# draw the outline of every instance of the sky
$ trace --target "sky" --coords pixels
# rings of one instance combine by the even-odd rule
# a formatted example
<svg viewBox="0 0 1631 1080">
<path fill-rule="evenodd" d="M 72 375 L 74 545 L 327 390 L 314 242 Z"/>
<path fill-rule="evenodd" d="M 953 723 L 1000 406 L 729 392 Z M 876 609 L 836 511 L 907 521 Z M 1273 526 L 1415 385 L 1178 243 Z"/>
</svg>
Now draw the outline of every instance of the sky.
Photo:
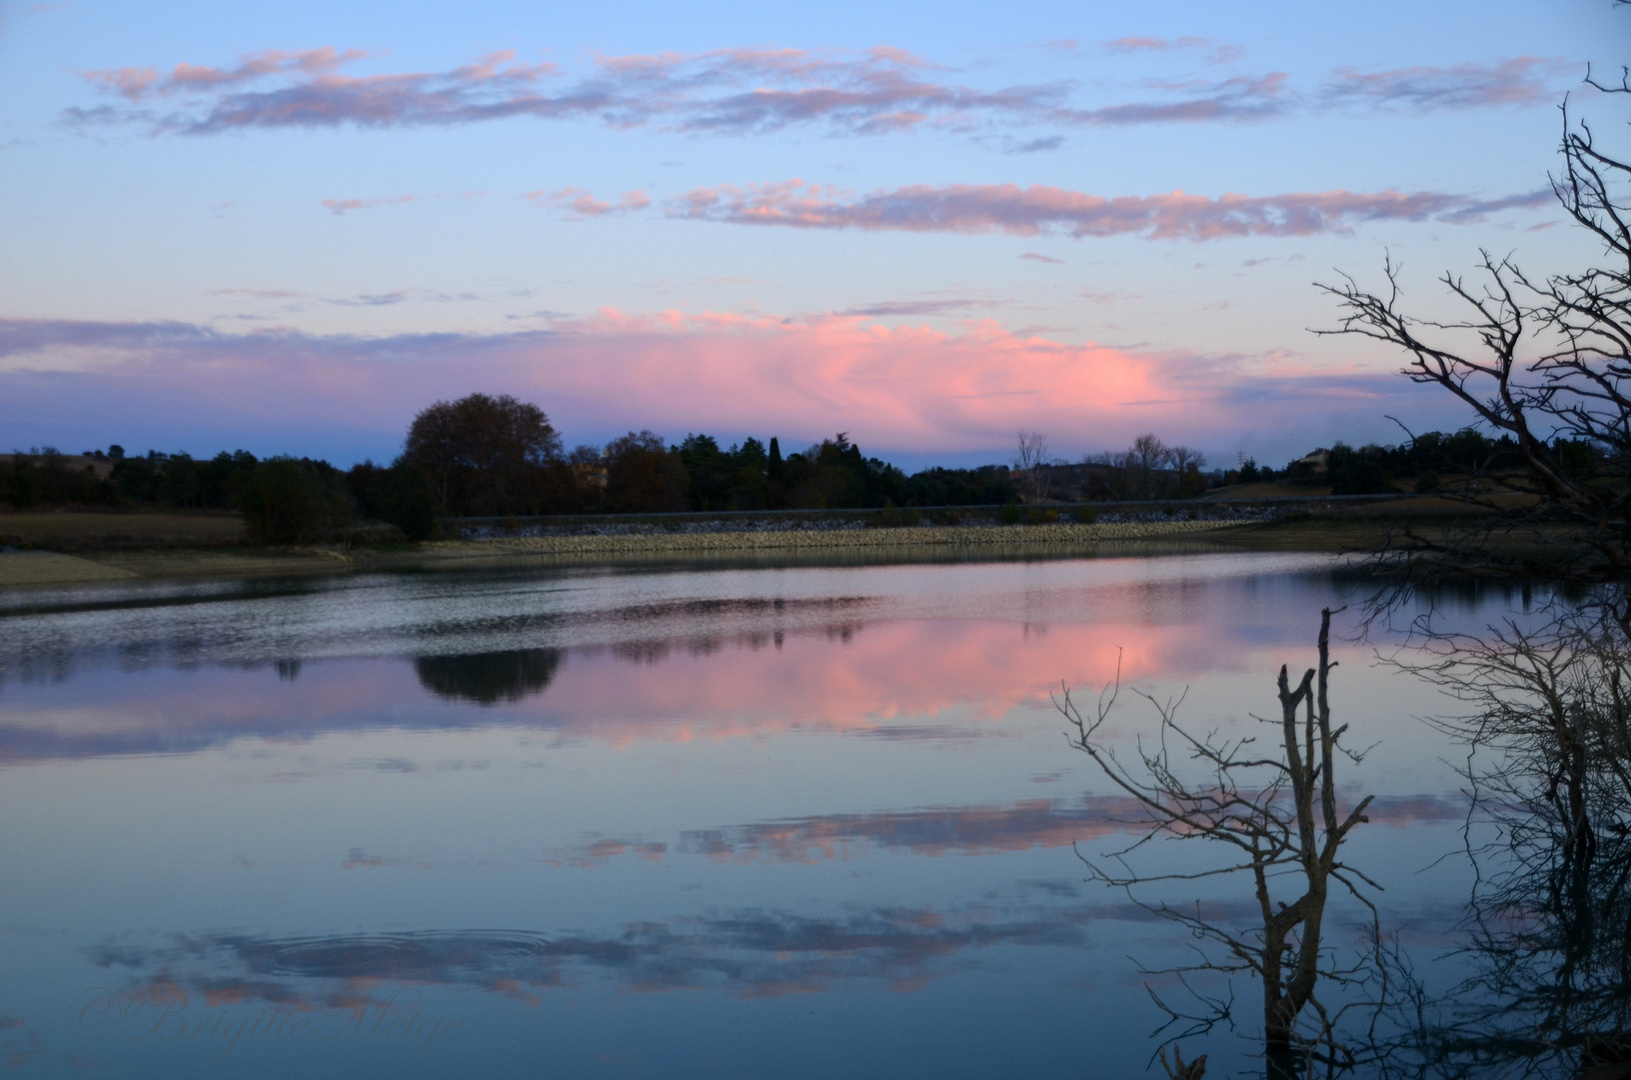
<svg viewBox="0 0 1631 1080">
<path fill-rule="evenodd" d="M 1628 102 L 1582 86 L 1588 63 L 1601 75 L 1631 60 L 1631 10 L 1600 0 L 1313 5 L 1304 3 L 708 4 L 381 3 L 9 2 L 0 3 L 0 438 L 8 447 L 311 454 L 344 464 L 393 458 L 419 409 L 470 393 L 509 394 L 542 406 L 569 447 L 648 427 L 664 436 L 775 437 L 790 451 L 843 430 L 867 452 L 910 467 L 1008 461 L 1019 429 L 1042 431 L 1059 460 L 1122 447 L 1144 431 L 1203 450 L 1214 467 L 1248 456 L 1277 465 L 1333 440 L 1399 442 L 1406 430 L 1457 429 L 1469 418 L 1439 391 L 1408 382 L 1397 353 L 1353 337 L 1317 337 L 1340 313 L 1319 282 L 1381 287 L 1384 258 L 1396 261 L 1411 311 L 1450 316 L 1437 276 L 1474 273 L 1481 248 L 1541 275 L 1590 264 L 1600 250 L 1564 217 L 1550 191 L 1565 101 L 1617 150 L 1631 145 Z"/>
</svg>

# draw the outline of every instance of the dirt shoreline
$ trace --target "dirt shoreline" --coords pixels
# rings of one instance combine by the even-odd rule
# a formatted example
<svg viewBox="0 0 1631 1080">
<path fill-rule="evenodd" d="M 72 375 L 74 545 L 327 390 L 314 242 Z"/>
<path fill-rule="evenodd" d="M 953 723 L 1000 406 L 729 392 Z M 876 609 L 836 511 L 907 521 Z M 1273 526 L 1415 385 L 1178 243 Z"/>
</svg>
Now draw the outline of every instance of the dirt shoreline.
<svg viewBox="0 0 1631 1080">
<path fill-rule="evenodd" d="M 439 541 L 381 549 L 273 549 L 186 547 L 68 553 L 41 551 L 0 551 L 0 588 L 147 579 L 286 575 L 398 568 L 430 568 L 536 560 L 547 556 L 581 563 L 650 557 L 854 554 L 884 553 L 906 557 L 955 557 L 958 551 L 1007 551 L 1056 554 L 1077 550 L 1087 553 L 1105 544 L 1172 539 L 1207 541 L 1242 525 L 1215 521 L 1171 521 L 1167 522 L 948 527 L 922 526 L 882 529 L 743 531 L 657 534 L 509 537 Z"/>
</svg>

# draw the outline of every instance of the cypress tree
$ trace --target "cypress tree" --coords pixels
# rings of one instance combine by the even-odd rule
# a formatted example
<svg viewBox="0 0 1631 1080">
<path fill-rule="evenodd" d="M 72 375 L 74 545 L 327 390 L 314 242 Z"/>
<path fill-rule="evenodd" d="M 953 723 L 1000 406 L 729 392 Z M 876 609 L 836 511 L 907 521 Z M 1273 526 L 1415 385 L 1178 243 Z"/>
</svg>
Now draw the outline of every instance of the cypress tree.
<svg viewBox="0 0 1631 1080">
<path fill-rule="evenodd" d="M 784 480 L 784 466 L 777 437 L 771 437 L 769 445 L 767 475 L 768 479 L 776 481 Z"/>
</svg>

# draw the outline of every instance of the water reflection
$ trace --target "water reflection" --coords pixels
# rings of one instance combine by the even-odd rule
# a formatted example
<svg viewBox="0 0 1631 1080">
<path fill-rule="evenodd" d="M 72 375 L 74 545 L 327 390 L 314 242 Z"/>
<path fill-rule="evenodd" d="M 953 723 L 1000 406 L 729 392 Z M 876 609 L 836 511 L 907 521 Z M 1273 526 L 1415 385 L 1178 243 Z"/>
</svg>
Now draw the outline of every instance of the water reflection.
<svg viewBox="0 0 1631 1080">
<path fill-rule="evenodd" d="M 1439 721 L 1469 747 L 1464 770 L 1474 792 L 1467 852 L 1481 872 L 1462 926 L 1462 958 L 1471 973 L 1445 994 L 1401 963 L 1406 990 L 1396 1057 L 1424 1073 L 1460 1076 L 1551 1075 L 1613 1080 L 1631 1075 L 1631 640 L 1623 614 L 1623 594 L 1552 608 L 1540 628 L 1510 624 L 1479 637 L 1435 638 L 1436 662 L 1413 667 L 1473 706 L 1464 714 Z"/>
<path fill-rule="evenodd" d="M 598 974 L 626 992 L 716 988 L 744 998 L 830 991 L 846 983 L 867 983 L 909 991 L 956 971 L 981 950 L 1008 945 L 1075 949 L 1088 945 L 1087 928 L 1103 922 L 1151 923 L 1153 919 L 1134 904 L 1029 905 L 1015 903 L 971 908 L 867 907 L 833 918 L 787 911 L 747 909 L 624 925 L 601 934 L 471 930 L 281 938 L 240 935 L 181 936 L 147 947 L 112 941 L 87 950 L 97 968 L 126 972 L 125 995 L 149 994 L 155 985 L 177 986 L 202 999 L 268 1003 L 312 1009 L 347 1005 L 379 984 L 481 990 L 537 1004 L 538 994 Z"/>
<path fill-rule="evenodd" d="M 412 989 L 428 1016 L 468 1019 L 460 1061 L 482 1075 L 529 1075 L 543 1059 L 562 1077 L 635 1074 L 605 1054 L 644 1039 L 648 1075 L 952 1077 L 1081 1075 L 1084 1039 L 1101 1075 L 1138 1075 L 1148 1064 L 1151 1012 L 1126 955 L 1163 963 L 1182 949 L 1145 910 L 1087 884 L 1070 845 L 1131 842 L 1139 816 L 1126 799 L 1091 786 L 1064 747 L 1048 691 L 1123 676 L 1138 686 L 1194 686 L 1210 723 L 1246 725 L 1269 660 L 1306 647 L 1307 621 L 1335 588 L 1326 561 L 1235 558 L 671 572 L 591 569 L 354 579 L 247 594 L 218 586 L 144 606 L 107 588 L 15 620 L 0 614 L 0 815 L 29 826 L 0 832 L 0 906 L 17 932 L 0 929 L 0 1046 L 63 1066 L 78 1050 L 60 1019 L 83 987 L 104 987 L 124 1004 L 187 1001 L 188 1017 L 320 1016 Z M 1448 890 L 1418 896 L 1413 874 L 1454 842 L 1465 812 L 1436 747 L 1407 744 L 1371 812 L 1377 840 L 1365 863 L 1408 883 L 1398 910 L 1426 911 L 1419 934 L 1442 941 Z M 451 1057 L 420 1062 L 238 1049 L 239 1075 L 443 1075 Z M 96 1051 L 113 1075 L 219 1075 L 219 1053 L 109 1038 Z M 1342 655 L 1368 692 L 1360 722 L 1429 710 L 1396 707 L 1356 647 Z M 1255 918 L 1250 901 L 1202 884 L 1188 897 L 1221 924 Z M 1243 1066 L 1215 1050 L 1214 1076 Z"/>
<path fill-rule="evenodd" d="M 1070 846 L 1114 834 L 1140 831 L 1143 827 L 1141 804 L 1126 796 L 1086 796 L 1076 800 L 1033 799 L 1005 805 L 950 806 L 856 814 L 831 814 L 682 832 L 671 850 L 734 863 L 812 863 L 844 858 L 861 848 L 934 858 L 951 854 L 972 856 Z M 1425 794 L 1379 797 L 1368 808 L 1372 823 L 1402 827 L 1425 823 L 1456 823 L 1466 818 L 1465 803 L 1453 797 Z M 661 857 L 671 845 L 637 838 L 597 839 L 552 853 L 546 860 L 552 865 L 592 867 L 627 853 L 645 859 Z"/>
<path fill-rule="evenodd" d="M 669 637 L 632 639 L 614 645 L 419 656 L 410 662 L 373 659 L 276 662 L 277 683 L 267 685 L 273 663 L 199 665 L 181 669 L 146 666 L 123 672 L 85 672 L 60 684 L 24 684 L 9 688 L 0 722 L 0 761 L 203 750 L 243 738 L 310 739 L 327 733 L 391 728 L 454 731 L 496 724 L 610 742 L 741 736 L 799 729 L 870 735 L 900 741 L 982 737 L 1018 707 L 1044 704 L 1061 677 L 1079 685 L 1108 679 L 1118 660 L 1128 680 L 1164 678 L 1179 672 L 1240 671 L 1251 663 L 1241 647 L 1269 648 L 1292 632 L 1275 624 L 1252 623 L 1220 635 L 1216 626 L 1126 622 L 1112 609 L 1105 621 L 1050 625 L 1048 633 L 1007 621 L 929 620 L 817 623 L 796 629 L 700 633 L 693 623 Z M 471 708 L 424 708 L 426 695 L 434 700 Z"/>
<path fill-rule="evenodd" d="M 512 703 L 543 692 L 548 687 L 563 659 L 562 651 L 553 649 L 533 649 L 460 656 L 435 656 L 418 658 L 414 664 L 420 683 L 439 698 L 466 701 L 488 706 L 504 701 Z"/>
</svg>

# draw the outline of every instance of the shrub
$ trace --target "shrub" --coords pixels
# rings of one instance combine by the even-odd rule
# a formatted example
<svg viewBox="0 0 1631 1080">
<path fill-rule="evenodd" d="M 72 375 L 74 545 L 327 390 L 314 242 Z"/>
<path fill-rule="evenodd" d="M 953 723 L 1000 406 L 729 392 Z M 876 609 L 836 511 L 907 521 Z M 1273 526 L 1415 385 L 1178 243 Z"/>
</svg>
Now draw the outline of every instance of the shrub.
<svg viewBox="0 0 1631 1080">
<path fill-rule="evenodd" d="M 886 527 L 915 526 L 920 522 L 920 512 L 915 508 L 897 508 L 892 501 L 886 499 L 885 505 L 880 515 L 880 524 Z"/>
<path fill-rule="evenodd" d="M 1435 472 L 1428 470 L 1421 473 L 1415 482 L 1414 489 L 1417 494 L 1427 494 L 1439 491 L 1442 485 L 1440 476 Z"/>
<path fill-rule="evenodd" d="M 683 511 L 687 508 L 686 492 L 689 482 L 684 463 L 679 456 L 668 452 L 661 437 L 647 429 L 612 440 L 605 448 L 606 478 L 605 496 L 607 509 L 614 513 L 650 513 Z"/>
<path fill-rule="evenodd" d="M 1349 462 L 1339 469 L 1334 468 L 1331 475 L 1332 490 L 1335 495 L 1371 494 L 1384 492 L 1387 487 L 1387 477 L 1381 465 L 1372 460 L 1360 458 Z"/>
<path fill-rule="evenodd" d="M 1018 524 L 1021 520 L 1023 513 L 1021 506 L 1016 502 L 1011 502 L 1004 506 L 1000 512 L 1000 518 L 1003 524 L 1011 525 Z"/>
<path fill-rule="evenodd" d="M 399 463 L 389 468 L 382 468 L 366 462 L 352 468 L 345 476 L 345 484 L 353 499 L 367 517 L 392 524 L 410 541 L 421 541 L 432 536 L 436 528 L 433 493 L 429 482 L 422 472 Z"/>
<path fill-rule="evenodd" d="M 1096 518 L 1096 510 L 1090 505 L 1083 505 L 1076 513 L 1076 518 L 1079 523 L 1084 524 L 1091 524 L 1095 522 Z"/>
<path fill-rule="evenodd" d="M 265 461 L 243 476 L 239 496 L 248 535 L 251 542 L 267 544 L 308 544 L 330 539 L 350 524 L 353 517 L 351 502 L 335 470 L 326 463 L 288 457 L 276 457 Z"/>
</svg>

